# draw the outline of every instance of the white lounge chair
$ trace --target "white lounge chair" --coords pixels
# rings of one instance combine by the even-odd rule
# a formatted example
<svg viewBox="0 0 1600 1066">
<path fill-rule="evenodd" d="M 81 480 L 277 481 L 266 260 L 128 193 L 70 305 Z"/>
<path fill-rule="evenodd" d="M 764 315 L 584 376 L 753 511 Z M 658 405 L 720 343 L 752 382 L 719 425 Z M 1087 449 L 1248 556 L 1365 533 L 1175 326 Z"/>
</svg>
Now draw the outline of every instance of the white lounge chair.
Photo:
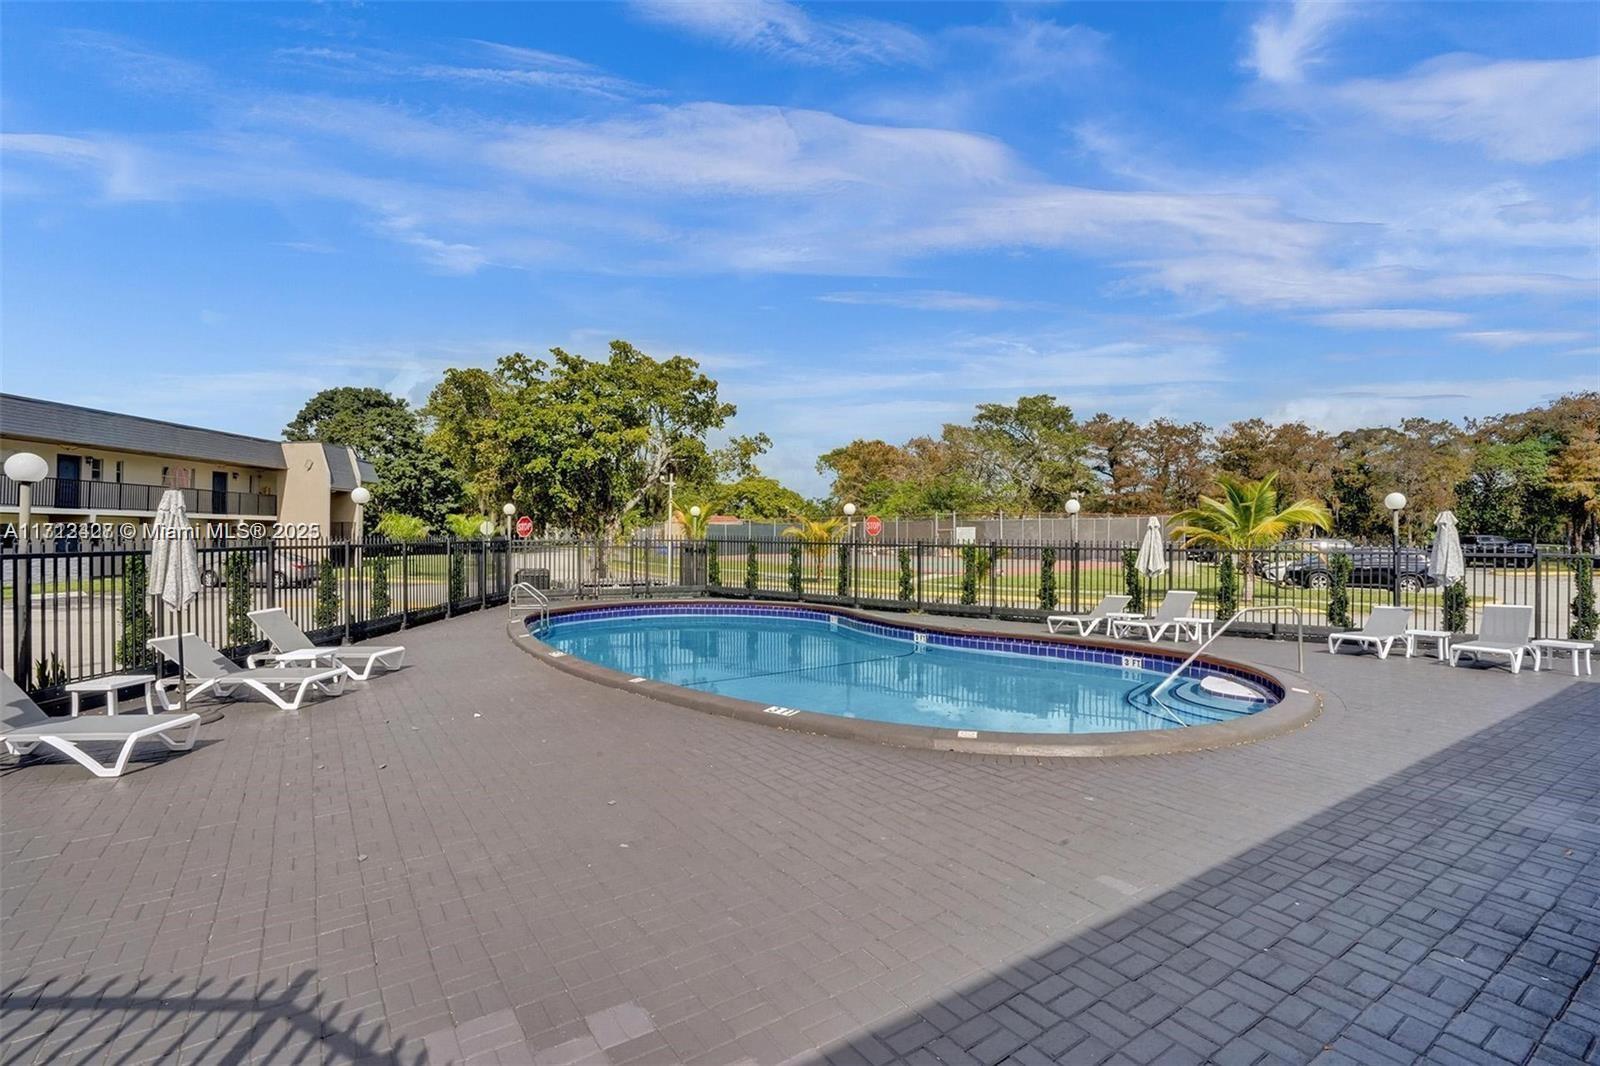
<svg viewBox="0 0 1600 1066">
<path fill-rule="evenodd" d="M 1189 615 L 1198 593 L 1191 590 L 1176 590 L 1168 593 L 1154 615 L 1143 618 L 1117 617 L 1110 620 L 1111 633 L 1115 637 L 1122 637 L 1135 630 L 1139 631 L 1152 642 L 1158 642 L 1170 627 L 1181 640 L 1193 633 L 1196 640 L 1207 620 Z"/>
<path fill-rule="evenodd" d="M 123 773 L 134 747 L 140 740 L 151 738 L 158 740 L 170 750 L 185 751 L 193 748 L 201 715 L 192 713 L 51 718 L 9 676 L 0 672 L 0 738 L 9 754 L 25 755 L 41 744 L 59 751 L 99 777 L 114 778 Z M 91 758 L 80 746 L 87 742 L 112 742 L 122 744 L 116 761 L 108 765 Z M 169 735 L 188 730 L 179 740 Z"/>
<path fill-rule="evenodd" d="M 1331 633 L 1328 637 L 1328 652 L 1334 655 L 1340 646 L 1346 643 L 1373 647 L 1379 658 L 1385 660 L 1397 641 L 1410 653 L 1412 640 L 1405 630 L 1409 629 L 1412 612 L 1411 608 L 1400 606 L 1377 606 L 1371 610 L 1361 630 L 1355 631 Z"/>
<path fill-rule="evenodd" d="M 1124 611 L 1131 598 L 1126 595 L 1106 595 L 1088 614 L 1072 615 L 1052 615 L 1047 618 L 1047 630 L 1053 634 L 1066 627 L 1076 627 L 1079 635 L 1086 636 L 1094 632 L 1102 622 L 1108 622 L 1108 616 Z"/>
<path fill-rule="evenodd" d="M 1475 661 L 1486 655 L 1508 658 L 1512 673 L 1519 673 L 1524 655 L 1530 656 L 1537 671 L 1540 663 L 1540 651 L 1532 643 L 1534 628 L 1534 610 L 1532 606 L 1510 605 L 1492 605 L 1484 607 L 1481 629 L 1476 638 L 1451 644 L 1450 664 L 1455 667 L 1463 654 L 1471 654 Z"/>
<path fill-rule="evenodd" d="M 173 663 L 179 663 L 178 641 L 183 640 L 183 668 L 198 684 L 187 691 L 187 697 L 192 698 L 211 691 L 226 698 L 237 687 L 245 687 L 265 697 L 282 710 L 298 711 L 312 688 L 330 697 L 341 693 L 348 670 L 342 666 L 327 666 L 306 668 L 280 667 L 242 668 L 194 634 L 151 639 L 148 644 Z M 173 704 L 167 688 L 187 684 L 186 678 L 166 680 L 156 688 L 163 705 L 170 710 Z M 285 699 L 279 692 L 290 687 L 295 690 L 293 699 Z"/>
<path fill-rule="evenodd" d="M 249 612 L 249 618 L 274 647 L 276 651 L 252 655 L 247 660 L 247 666 L 253 668 L 264 664 L 344 666 L 355 680 L 368 680 L 375 667 L 381 663 L 387 671 L 397 669 L 404 664 L 405 647 L 316 646 L 283 608 L 268 608 Z"/>
</svg>

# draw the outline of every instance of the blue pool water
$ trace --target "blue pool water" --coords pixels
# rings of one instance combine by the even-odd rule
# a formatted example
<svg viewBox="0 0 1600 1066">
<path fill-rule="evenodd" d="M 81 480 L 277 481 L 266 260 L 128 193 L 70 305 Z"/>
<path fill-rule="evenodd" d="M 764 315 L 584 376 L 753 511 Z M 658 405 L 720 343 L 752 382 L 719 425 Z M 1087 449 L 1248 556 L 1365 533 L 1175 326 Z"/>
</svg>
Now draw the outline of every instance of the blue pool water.
<svg viewBox="0 0 1600 1066">
<path fill-rule="evenodd" d="M 1164 709 L 1150 699 L 1150 691 L 1176 664 L 1176 659 L 1147 657 L 1124 665 L 1120 654 L 1043 642 L 959 640 L 961 644 L 988 643 L 994 647 L 956 647 L 956 638 L 901 627 L 870 624 L 813 611 L 776 608 L 691 608 L 682 613 L 663 607 L 601 610 L 557 617 L 537 633 L 546 643 L 569 654 L 636 676 L 767 705 L 884 722 L 983 732 L 1084 733 L 1163 729 L 1225 721 L 1266 708 L 1278 698 L 1265 681 L 1234 674 L 1227 679 L 1250 688 L 1257 698 L 1218 695 L 1201 687 L 1203 677 L 1218 671 L 1194 669 L 1160 695 Z M 1084 661 L 1066 656 L 1093 656 L 1114 661 Z"/>
</svg>

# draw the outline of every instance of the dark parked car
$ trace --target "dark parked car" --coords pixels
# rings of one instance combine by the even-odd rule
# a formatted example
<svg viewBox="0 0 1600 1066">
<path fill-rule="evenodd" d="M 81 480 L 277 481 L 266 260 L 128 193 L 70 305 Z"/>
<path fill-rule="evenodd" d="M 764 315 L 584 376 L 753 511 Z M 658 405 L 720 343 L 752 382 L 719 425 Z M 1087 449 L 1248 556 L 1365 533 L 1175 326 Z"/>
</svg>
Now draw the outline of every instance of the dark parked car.
<svg viewBox="0 0 1600 1066">
<path fill-rule="evenodd" d="M 308 557 L 282 550 L 272 552 L 271 584 L 275 589 L 295 586 L 311 586 L 318 578 L 318 564 Z M 221 569 L 225 564 L 221 553 L 204 552 L 201 562 L 201 581 L 207 587 L 217 587 L 225 582 Z M 268 576 L 266 570 L 267 552 L 254 551 L 250 553 L 251 562 L 250 585 L 262 587 L 267 586 Z"/>
<path fill-rule="evenodd" d="M 1351 587 L 1393 588 L 1396 573 L 1395 552 L 1389 548 L 1359 548 L 1349 553 L 1352 564 Z M 1327 588 L 1333 583 L 1328 557 L 1308 556 L 1285 567 L 1277 580 L 1282 583 L 1309 588 Z M 1415 549 L 1401 549 L 1399 555 L 1399 584 L 1403 591 L 1414 591 L 1439 584 L 1430 573 L 1428 555 Z"/>
<path fill-rule="evenodd" d="M 1465 535 L 1460 538 L 1465 563 L 1470 566 L 1525 568 L 1534 566 L 1536 550 L 1533 545 L 1525 542 L 1514 542 L 1505 537 L 1490 535 Z"/>
</svg>

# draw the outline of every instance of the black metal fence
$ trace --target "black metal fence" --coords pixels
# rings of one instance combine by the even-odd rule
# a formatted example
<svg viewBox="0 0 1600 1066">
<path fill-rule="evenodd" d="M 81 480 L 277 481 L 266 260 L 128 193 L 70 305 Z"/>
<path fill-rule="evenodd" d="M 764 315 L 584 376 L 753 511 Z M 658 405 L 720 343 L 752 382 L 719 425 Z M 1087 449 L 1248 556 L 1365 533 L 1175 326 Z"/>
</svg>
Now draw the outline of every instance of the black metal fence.
<svg viewBox="0 0 1600 1066">
<path fill-rule="evenodd" d="M 0 611 L 0 645 L 4 650 L 4 669 L 24 686 L 51 699 L 66 682 L 115 673 L 157 672 L 160 666 L 146 641 L 176 631 L 193 632 L 237 658 L 265 648 L 245 613 L 265 607 L 281 607 L 318 642 L 353 640 L 505 602 L 512 578 L 505 539 L 392 542 L 277 541 L 199 548 L 202 591 L 178 617 L 146 595 L 149 547 L 123 547 L 64 552 L 0 552 L 3 598 Z"/>
<path fill-rule="evenodd" d="M 718 542 L 718 595 L 751 595 L 951 613 L 1022 617 L 1089 611 L 1105 595 L 1126 594 L 1136 585 L 1147 609 L 1154 609 L 1169 590 L 1196 590 L 1196 615 L 1215 617 L 1221 600 L 1221 561 L 1215 553 L 1169 545 L 1164 550 L 1165 571 L 1155 576 L 1136 575 L 1131 584 L 1124 560 L 1137 544 L 950 544 L 854 542 L 807 546 L 785 541 Z M 1393 555 L 1386 549 L 1358 549 L 1352 552 L 1309 554 L 1302 550 L 1263 549 L 1235 555 L 1234 601 L 1241 606 L 1291 606 L 1303 611 L 1308 625 L 1332 629 L 1329 612 L 1336 582 L 1333 554 L 1345 554 L 1353 563 L 1345 592 L 1350 625 L 1359 626 L 1372 607 L 1397 602 Z M 1575 555 L 1539 552 L 1534 555 L 1484 559 L 1466 571 L 1466 632 L 1474 631 L 1482 606 L 1493 603 L 1526 604 L 1535 607 L 1537 637 L 1564 637 L 1569 633 L 1577 588 Z M 1410 572 L 1401 566 L 1398 601 L 1413 609 L 1416 628 L 1444 627 L 1444 588 L 1425 572 Z M 1240 621 L 1237 632 L 1272 631 L 1286 623 Z M 790 559 L 798 547 L 798 576 Z"/>
<path fill-rule="evenodd" d="M 766 598 L 951 614 L 1031 619 L 1090 610 L 1104 596 L 1137 590 L 1150 611 L 1173 589 L 1196 591 L 1195 615 L 1215 617 L 1226 607 L 1221 581 L 1223 561 L 1214 553 L 1167 545 L 1163 573 L 1130 578 L 1125 561 L 1135 543 L 887 543 L 866 539 L 811 545 L 788 539 L 689 541 L 646 538 L 605 546 L 573 539 L 493 540 L 271 542 L 204 547 L 200 551 L 205 589 L 179 622 L 141 593 L 148 551 L 134 547 L 73 552 L 0 552 L 5 597 L 0 624 L 5 669 L 28 687 L 49 693 L 70 680 L 155 667 L 144 642 L 179 625 L 239 657 L 261 647 L 243 611 L 281 606 L 317 640 L 357 639 L 506 601 L 512 583 L 522 580 L 554 597 L 701 595 Z M 1233 557 L 1237 605 L 1298 607 L 1311 629 L 1328 629 L 1339 614 L 1358 628 L 1372 607 L 1396 602 L 1393 556 L 1386 548 L 1309 554 L 1303 549 L 1265 549 Z M 1532 605 L 1540 638 L 1572 634 L 1578 556 L 1539 550 L 1536 554 L 1481 558 L 1466 571 L 1463 632 L 1475 632 L 1484 605 L 1495 603 Z M 1447 629 L 1445 592 L 1425 570 L 1400 573 L 1399 601 L 1413 609 L 1416 628 Z M 1239 622 L 1236 633 L 1271 634 L 1293 626 L 1287 615 Z M 1340 553 L 1353 562 L 1341 612 L 1333 559 Z"/>
</svg>

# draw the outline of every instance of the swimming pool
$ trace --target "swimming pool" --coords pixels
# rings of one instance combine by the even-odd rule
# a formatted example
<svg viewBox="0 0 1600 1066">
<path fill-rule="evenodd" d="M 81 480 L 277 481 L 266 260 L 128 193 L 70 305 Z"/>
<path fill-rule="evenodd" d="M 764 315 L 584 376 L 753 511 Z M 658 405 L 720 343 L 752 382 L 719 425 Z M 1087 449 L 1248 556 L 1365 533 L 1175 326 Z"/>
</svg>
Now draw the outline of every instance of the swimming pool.
<svg viewBox="0 0 1600 1066">
<path fill-rule="evenodd" d="M 1187 653 L 1187 649 L 1139 650 L 982 634 L 966 635 L 878 622 L 815 609 L 734 605 L 673 604 L 588 608 L 555 616 L 534 634 L 560 656 L 569 655 L 628 675 L 761 705 L 766 713 L 780 716 L 806 712 L 867 721 L 956 731 L 958 735 L 997 733 L 1047 735 L 1157 731 L 1230 722 L 1269 708 L 1283 698 L 1283 689 L 1266 675 L 1218 664 L 1194 664 L 1156 700 L 1151 693 Z"/>
</svg>

